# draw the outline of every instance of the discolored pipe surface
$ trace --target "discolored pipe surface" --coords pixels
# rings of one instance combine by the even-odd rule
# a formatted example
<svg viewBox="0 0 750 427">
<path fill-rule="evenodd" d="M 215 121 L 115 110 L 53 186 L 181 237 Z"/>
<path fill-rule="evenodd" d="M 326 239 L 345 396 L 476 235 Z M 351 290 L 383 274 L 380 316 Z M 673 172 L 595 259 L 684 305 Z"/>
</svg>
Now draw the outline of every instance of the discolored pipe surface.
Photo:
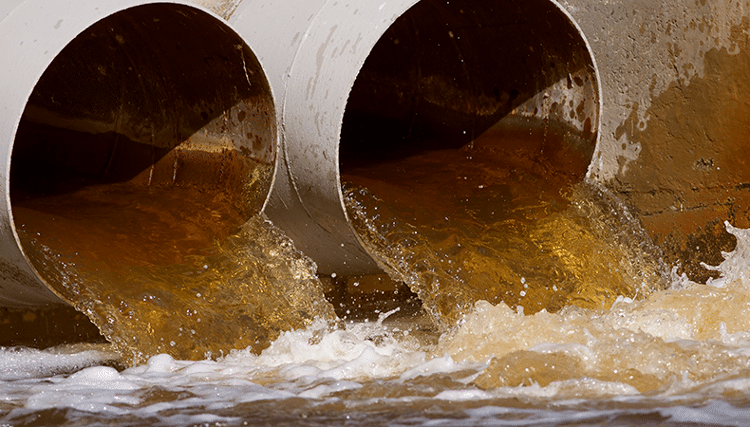
<svg viewBox="0 0 750 427">
<path fill-rule="evenodd" d="M 38 249 L 54 246 L 63 258 L 68 247 L 72 261 L 92 259 L 108 264 L 163 265 L 183 261 L 191 252 L 208 246 L 211 240 L 231 232 L 263 208 L 270 188 L 276 156 L 276 116 L 270 88 L 255 55 L 236 33 L 212 13 L 182 2 L 155 3 L 132 1 L 112 1 L 94 5 L 85 1 L 58 3 L 28 0 L 0 6 L 0 29 L 6 61 L 0 71 L 4 83 L 0 119 L 0 156 L 2 163 L 0 193 L 0 306 L 15 307 L 46 305 L 73 299 L 69 290 L 56 287 L 59 272 L 43 270 Z"/>
<path fill-rule="evenodd" d="M 341 171 L 345 168 L 415 151 L 465 145 L 486 135 L 550 125 L 579 135 L 578 143 L 558 148 L 559 161 L 568 162 L 582 180 L 598 138 L 600 105 L 597 69 L 585 38 L 567 13 L 556 2 L 410 1 L 384 2 L 279 2 L 244 0 L 229 21 L 253 45 L 268 71 L 279 98 L 278 110 L 283 122 L 283 153 L 266 213 L 295 240 L 296 245 L 315 260 L 321 273 L 362 274 L 379 271 L 347 220 L 341 189 Z"/>
<path fill-rule="evenodd" d="M 750 88 L 747 77 L 750 67 L 750 4 L 731 0 L 707 0 L 684 2 L 640 0 L 625 2 L 602 2 L 594 0 L 576 0 L 563 2 L 589 39 L 600 68 L 603 107 L 601 136 L 588 176 L 609 188 L 630 206 L 652 238 L 663 250 L 667 262 L 700 283 L 717 274 L 702 268 L 701 263 L 716 265 L 723 261 L 722 252 L 733 250 L 737 240 L 723 228 L 725 219 L 742 229 L 750 226 L 750 188 L 746 154 Z"/>
</svg>

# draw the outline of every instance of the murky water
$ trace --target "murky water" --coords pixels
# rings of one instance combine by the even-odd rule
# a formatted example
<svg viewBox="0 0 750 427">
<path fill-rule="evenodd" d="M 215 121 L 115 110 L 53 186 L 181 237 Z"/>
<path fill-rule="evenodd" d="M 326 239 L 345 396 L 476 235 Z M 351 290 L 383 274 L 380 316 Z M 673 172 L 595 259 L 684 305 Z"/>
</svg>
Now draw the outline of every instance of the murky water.
<svg viewBox="0 0 750 427">
<path fill-rule="evenodd" d="M 242 226 L 211 230 L 209 216 L 234 215 L 206 197 L 199 204 L 176 188 L 130 194 L 126 188 L 88 188 L 63 196 L 75 210 L 56 199 L 39 198 L 13 206 L 21 236 L 37 268 L 63 284 L 57 290 L 93 319 L 112 344 L 74 344 L 39 350 L 21 347 L 0 348 L 0 425 L 621 425 L 745 425 L 750 407 L 750 230 L 727 229 L 737 237 L 737 247 L 716 270 L 720 277 L 702 285 L 670 272 L 637 224 L 611 194 L 598 188 L 520 157 L 504 171 L 487 151 L 479 155 L 460 150 L 425 153 L 380 166 L 378 175 L 351 174 L 345 192 L 350 216 L 365 242 L 396 281 L 381 277 L 337 278 L 327 287 L 314 275 L 314 265 L 275 227 L 257 215 Z M 123 217 L 135 228 L 175 221 L 164 214 L 194 218 L 178 231 L 162 227 L 129 237 L 118 234 Z M 154 254 L 147 244 L 159 240 L 157 231 L 168 234 L 175 246 Z M 410 170 L 410 180 L 388 178 L 398 168 Z M 154 211 L 155 201 L 168 204 L 170 209 Z M 95 244 L 109 246 L 107 251 L 92 250 Z M 429 173 L 407 165 L 425 164 Z M 370 316 L 355 316 L 357 310 L 369 311 Z"/>
<path fill-rule="evenodd" d="M 566 308 L 554 314 L 544 311 L 526 316 L 504 304 L 476 303 L 455 330 L 441 335 L 411 329 L 412 320 L 394 314 L 375 322 L 347 323 L 336 328 L 319 321 L 304 329 L 286 332 L 259 355 L 250 349 L 235 351 L 217 360 L 179 361 L 167 355 L 153 356 L 147 363 L 120 371 L 109 366 L 119 357 L 105 345 L 59 347 L 43 351 L 10 347 L 0 351 L 0 411 L 5 413 L 0 422 L 16 425 L 103 425 L 302 425 L 744 425 L 748 416 L 750 380 L 750 283 L 747 274 L 750 231 L 735 229 L 740 245 L 720 267 L 722 278 L 703 286 L 675 276 L 669 290 L 657 291 L 639 302 L 620 297 L 609 309 Z"/>
<path fill-rule="evenodd" d="M 282 331 L 306 327 L 316 318 L 333 320 L 336 316 L 326 301 L 312 262 L 293 248 L 292 242 L 263 217 L 257 215 L 243 225 L 234 227 L 242 211 L 232 208 L 221 195 L 171 187 L 146 190 L 124 184 L 90 187 L 71 194 L 39 198 L 17 204 L 14 211 L 24 248 L 35 267 L 60 294 L 88 316 L 130 363 L 141 363 L 154 354 L 169 353 L 182 359 L 198 359 L 222 354 L 233 348 L 266 348 Z"/>
<path fill-rule="evenodd" d="M 406 283 L 418 294 L 427 310 L 443 329 L 449 329 L 471 309 L 476 301 L 483 300 L 495 304 L 502 302 L 530 314 L 543 310 L 554 312 L 570 305 L 588 308 L 608 308 L 618 296 L 645 296 L 654 290 L 665 288 L 668 271 L 657 256 L 658 251 L 624 208 L 605 190 L 583 183 L 556 189 L 568 191 L 565 196 L 553 192 L 537 191 L 532 180 L 545 181 L 542 176 L 526 177 L 523 182 L 497 189 L 492 188 L 496 179 L 482 175 L 491 168 L 482 169 L 470 159 L 462 162 L 453 150 L 445 150 L 436 164 L 451 165 L 447 170 L 431 170 L 429 179 L 436 182 L 428 186 L 418 183 L 414 187 L 435 189 L 437 194 L 429 196 L 433 204 L 416 204 L 393 187 L 404 186 L 397 179 L 390 183 L 379 181 L 380 189 L 391 187 L 381 193 L 391 197 L 380 198 L 366 187 L 345 185 L 345 194 L 350 218 L 366 246 L 390 275 Z M 456 171 L 471 171 L 479 177 L 464 176 Z M 459 185 L 445 186 L 447 180 L 458 181 Z M 462 205 L 460 210 L 450 205 L 457 201 Z M 388 167 L 379 170 L 387 176 Z"/>
</svg>

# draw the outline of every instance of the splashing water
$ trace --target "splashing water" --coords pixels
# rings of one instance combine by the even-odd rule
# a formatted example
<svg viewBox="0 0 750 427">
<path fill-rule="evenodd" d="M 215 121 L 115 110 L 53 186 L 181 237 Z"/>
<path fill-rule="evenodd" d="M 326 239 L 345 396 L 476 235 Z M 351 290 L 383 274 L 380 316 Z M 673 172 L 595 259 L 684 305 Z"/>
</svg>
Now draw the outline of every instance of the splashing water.
<svg viewBox="0 0 750 427">
<path fill-rule="evenodd" d="M 210 424 L 241 425 L 272 422 L 278 425 L 306 424 L 463 424 L 527 425 L 576 423 L 580 425 L 616 424 L 621 425 L 742 425 L 750 412 L 750 264 L 750 230 L 738 230 L 727 224 L 728 231 L 737 237 L 737 248 L 716 268 L 720 277 L 703 286 L 673 273 L 669 289 L 656 291 L 637 301 L 621 296 L 609 307 L 592 309 L 569 306 L 555 313 L 542 310 L 527 316 L 503 303 L 476 302 L 452 331 L 430 337 L 415 335 L 408 319 L 398 318 L 398 312 L 383 314 L 378 321 L 335 325 L 319 320 L 305 328 L 284 332 L 260 355 L 251 350 L 237 350 L 215 361 L 180 361 L 166 355 L 152 356 L 146 364 L 121 371 L 98 365 L 109 359 L 105 347 L 98 357 L 89 350 L 79 352 L 77 365 L 68 359 L 56 360 L 51 351 L 0 349 L 4 372 L 14 371 L 15 377 L 3 377 L 0 422 L 24 425 L 43 418 L 67 425 L 115 420 L 120 425 L 137 425 L 147 422 L 160 425 Z M 41 362 L 31 365 L 18 363 L 20 350 Z M 71 366 L 93 366 L 67 375 Z M 56 369 L 62 374 L 49 376 Z"/>
<path fill-rule="evenodd" d="M 360 180 L 345 186 L 348 214 L 365 245 L 392 277 L 407 284 L 421 299 L 425 312 L 399 307 L 372 321 L 346 323 L 337 319 L 310 260 L 294 249 L 290 240 L 259 215 L 237 229 L 194 233 L 213 218 L 236 214 L 213 209 L 223 203 L 184 203 L 176 188 L 163 195 L 155 188 L 145 195 L 163 203 L 171 196 L 181 208 L 156 211 L 162 224 L 174 214 L 196 219 L 190 210 L 199 204 L 207 217 L 174 232 L 173 240 L 183 245 L 156 255 L 171 262 L 153 261 L 148 239 L 121 237 L 97 209 L 103 227 L 77 229 L 68 232 L 104 233 L 102 238 L 79 240 L 145 254 L 117 264 L 97 250 L 71 251 L 79 242 L 50 240 L 48 230 L 32 226 L 33 215 L 18 223 L 20 237 L 35 267 L 64 285 L 57 290 L 91 318 L 113 344 L 48 349 L 0 348 L 0 414 L 0 424 L 239 425 L 358 424 L 580 424 L 744 424 L 750 403 L 750 231 L 726 227 L 738 240 L 737 247 L 716 270 L 720 276 L 703 286 L 668 271 L 640 226 L 608 191 L 591 184 L 575 184 L 563 173 L 534 172 L 548 166 L 535 162 L 521 172 L 498 171 L 492 160 L 457 179 L 453 166 L 463 167 L 453 153 L 426 153 L 428 165 L 447 165 L 445 172 L 431 168 L 409 185 L 457 181 L 449 198 L 440 199 L 441 188 L 420 196 L 386 181 Z M 133 218 L 154 217 L 141 201 L 127 204 Z M 68 212 L 59 206 L 57 220 L 65 231 Z M 500 182 L 496 174 L 519 182 L 487 187 L 485 182 Z M 422 196 L 417 209 L 398 201 Z M 119 192 L 114 208 L 121 214 L 123 192 Z M 87 215 L 78 202 L 70 214 Z"/>
<path fill-rule="evenodd" d="M 568 208 L 555 210 L 541 218 L 523 221 L 507 220 L 479 224 L 454 218 L 450 223 L 409 224 L 388 204 L 362 187 L 345 186 L 345 194 L 350 216 L 365 245 L 393 277 L 407 283 L 420 297 L 427 309 L 444 329 L 449 329 L 478 301 L 483 300 L 496 304 L 502 302 L 530 313 L 542 310 L 556 311 L 571 304 L 588 308 L 608 307 L 620 296 L 644 296 L 667 285 L 666 267 L 660 262 L 656 250 L 636 221 L 603 190 L 593 186 L 582 184 L 572 188 Z"/>
<path fill-rule="evenodd" d="M 496 304 L 503 303 L 529 314 L 543 310 L 555 312 L 572 304 L 584 308 L 607 308 L 620 296 L 641 297 L 668 285 L 669 272 L 648 235 L 619 199 L 599 184 L 582 182 L 585 167 L 576 148 L 584 144 L 575 132 L 549 132 L 544 124 L 525 123 L 496 133 L 489 132 L 463 147 L 425 150 L 342 168 L 343 192 L 348 216 L 361 241 L 378 263 L 394 280 L 404 282 L 417 294 L 437 325 L 446 332 L 480 300 Z"/>
<path fill-rule="evenodd" d="M 620 298 L 609 310 L 586 310 L 570 307 L 557 314 L 540 312 L 532 316 L 519 315 L 503 304 L 493 305 L 480 301 L 461 327 L 440 342 L 445 350 L 459 359 L 472 360 L 493 360 L 476 381 L 477 386 L 493 389 L 509 386 L 528 386 L 545 387 L 554 383 L 555 395 L 588 396 L 583 378 L 624 385 L 623 390 L 633 394 L 659 391 L 671 394 L 705 388 L 714 389 L 713 383 L 724 383 L 731 388 L 743 382 L 750 372 L 750 292 L 748 247 L 750 235 L 747 230 L 739 230 L 727 224 L 727 230 L 738 238 L 736 251 L 724 255 L 726 261 L 714 268 L 721 276 L 705 285 L 693 283 L 686 278 L 673 275 L 672 289 L 654 293 L 642 301 Z"/>
<path fill-rule="evenodd" d="M 305 327 L 318 318 L 333 322 L 336 317 L 329 303 L 325 301 L 321 284 L 316 276 L 314 263 L 295 249 L 291 241 L 265 218 L 257 214 L 231 235 L 202 246 L 199 250 L 180 254 L 179 262 L 164 265 L 156 261 L 145 263 L 122 256 L 119 263 L 104 255 L 98 259 L 83 251 L 70 253 L 70 247 L 76 248 L 57 233 L 49 233 L 52 239 L 41 233 L 34 234 L 21 227 L 20 237 L 32 262 L 68 301 L 72 302 L 78 310 L 86 314 L 130 364 L 142 363 L 151 356 L 165 352 L 181 359 L 201 359 L 228 353 L 231 349 L 249 347 L 259 351 L 267 346 L 283 331 Z M 103 228 L 89 226 L 89 241 L 101 241 L 95 233 Z"/>
</svg>

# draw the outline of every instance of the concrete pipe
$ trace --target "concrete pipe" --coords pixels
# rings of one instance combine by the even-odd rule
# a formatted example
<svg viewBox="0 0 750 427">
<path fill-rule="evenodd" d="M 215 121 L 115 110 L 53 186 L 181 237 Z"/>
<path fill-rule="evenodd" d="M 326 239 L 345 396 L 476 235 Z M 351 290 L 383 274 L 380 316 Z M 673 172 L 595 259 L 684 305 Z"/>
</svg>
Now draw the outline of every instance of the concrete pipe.
<svg viewBox="0 0 750 427">
<path fill-rule="evenodd" d="M 3 93 L 0 120 L 0 249 L 0 307 L 32 307 L 73 300 L 75 289 L 60 289 L 56 274 L 39 267 L 38 254 L 54 245 L 57 257 L 78 262 L 94 259 L 104 263 L 168 264 L 186 256 L 181 249 L 195 249 L 213 237 L 238 226 L 263 208 L 270 188 L 276 156 L 277 129 L 274 103 L 266 77 L 253 52 L 227 24 L 212 13 L 180 1 L 159 2 L 114 0 L 104 2 L 27 0 L 4 2 L 0 6 L 0 36 L 5 63 L 0 69 Z"/>
<path fill-rule="evenodd" d="M 523 129 L 543 123 L 578 133 L 579 144 L 558 150 L 558 160 L 569 162 L 573 172 L 583 179 L 599 135 L 600 102 L 597 69 L 586 39 L 568 13 L 554 1 L 406 0 L 383 2 L 357 1 L 296 1 L 243 0 L 229 22 L 255 47 L 280 101 L 277 107 L 283 123 L 283 149 L 266 213 L 295 240 L 297 246 L 317 262 L 320 272 L 354 276 L 381 271 L 363 246 L 348 220 L 340 182 L 343 169 L 415 151 L 464 145 L 489 133 Z"/>
</svg>

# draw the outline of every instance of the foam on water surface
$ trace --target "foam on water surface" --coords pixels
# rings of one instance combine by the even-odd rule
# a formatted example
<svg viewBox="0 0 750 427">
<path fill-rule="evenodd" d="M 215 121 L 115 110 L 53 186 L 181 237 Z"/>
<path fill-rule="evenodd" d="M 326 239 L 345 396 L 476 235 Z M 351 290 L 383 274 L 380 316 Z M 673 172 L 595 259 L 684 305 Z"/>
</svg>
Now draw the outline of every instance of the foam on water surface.
<svg viewBox="0 0 750 427">
<path fill-rule="evenodd" d="M 0 381 L 9 381 L 33 378 L 40 378 L 60 373 L 73 372 L 86 367 L 110 362 L 118 359 L 119 355 L 111 350 L 111 345 L 75 345 L 54 347 L 45 351 L 21 347 L 0 347 Z"/>
<path fill-rule="evenodd" d="M 608 309 L 586 309 L 570 306 L 556 313 L 541 311 L 527 315 L 502 303 L 477 302 L 456 328 L 427 344 L 406 326 L 383 315 L 379 321 L 333 324 L 323 319 L 304 329 L 283 332 L 265 351 L 237 350 L 219 360 L 183 361 L 168 355 L 152 356 L 147 363 L 120 371 L 106 365 L 113 359 L 106 346 L 39 350 L 13 348 L 1 350 L 0 422 L 16 425 L 30 424 L 40 417 L 51 417 L 64 426 L 95 422 L 125 424 L 182 425 L 189 424 L 236 425 L 269 421 L 281 425 L 303 422 L 421 424 L 450 425 L 457 420 L 470 424 L 531 425 L 576 422 L 586 426 L 601 423 L 638 424 L 644 420 L 665 425 L 689 424 L 740 425 L 750 413 L 750 259 L 750 232 L 726 226 L 738 239 L 737 247 L 717 269 L 720 277 L 703 286 L 673 274 L 672 287 L 637 300 L 622 296 Z"/>
</svg>

